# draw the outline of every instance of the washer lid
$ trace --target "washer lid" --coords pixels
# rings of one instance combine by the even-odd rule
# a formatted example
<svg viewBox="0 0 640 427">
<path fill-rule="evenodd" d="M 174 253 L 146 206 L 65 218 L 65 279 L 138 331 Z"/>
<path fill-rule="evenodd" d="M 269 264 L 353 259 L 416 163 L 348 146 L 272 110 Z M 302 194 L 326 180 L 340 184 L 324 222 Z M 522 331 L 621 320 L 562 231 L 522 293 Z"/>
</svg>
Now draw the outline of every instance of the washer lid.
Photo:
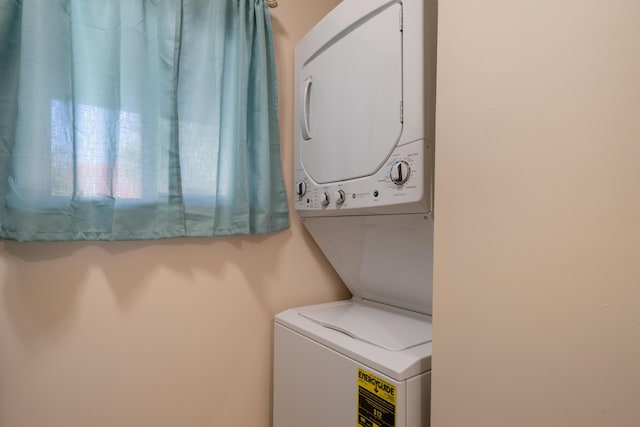
<svg viewBox="0 0 640 427">
<path fill-rule="evenodd" d="M 415 313 L 371 302 L 363 301 L 356 304 L 352 303 L 347 304 L 300 311 L 300 315 L 321 325 L 344 333 L 354 338 L 391 351 L 402 351 L 423 344 L 431 342 L 432 338 L 432 325 L 430 316 Z"/>
<path fill-rule="evenodd" d="M 275 323 L 344 356 L 349 358 L 358 363 L 373 369 L 398 381 L 402 381 L 431 370 L 431 358 L 432 352 L 431 329 L 430 325 L 419 324 L 428 342 L 403 350 L 396 351 L 387 349 L 352 337 L 335 329 L 326 326 L 305 316 L 308 312 L 318 312 L 331 307 L 363 305 L 373 308 L 373 316 L 369 315 L 362 319 L 362 323 L 373 326 L 379 314 L 383 316 L 379 311 L 391 311 L 395 313 L 404 313 L 405 311 L 381 304 L 374 303 L 354 297 L 350 300 L 337 301 L 305 307 L 292 308 L 279 313 L 275 317 Z M 393 336 L 401 332 L 388 329 Z M 428 320 L 431 324 L 430 316 L 417 316 Z M 408 312 L 407 317 L 414 317 L 414 313 Z M 399 322 L 401 327 L 407 326 L 403 322 Z"/>
<path fill-rule="evenodd" d="M 400 3 L 391 2 L 362 17 L 321 46 L 316 46 L 314 37 L 324 36 L 321 30 L 307 34 L 302 46 L 315 46 L 309 49 L 299 48 L 296 54 L 305 58 L 298 80 L 296 111 L 299 133 L 296 138 L 299 144 L 302 165 L 313 180 L 321 184 L 340 181 L 373 175 L 383 165 L 399 141 L 402 131 L 402 36 L 400 21 L 402 7 Z"/>
</svg>

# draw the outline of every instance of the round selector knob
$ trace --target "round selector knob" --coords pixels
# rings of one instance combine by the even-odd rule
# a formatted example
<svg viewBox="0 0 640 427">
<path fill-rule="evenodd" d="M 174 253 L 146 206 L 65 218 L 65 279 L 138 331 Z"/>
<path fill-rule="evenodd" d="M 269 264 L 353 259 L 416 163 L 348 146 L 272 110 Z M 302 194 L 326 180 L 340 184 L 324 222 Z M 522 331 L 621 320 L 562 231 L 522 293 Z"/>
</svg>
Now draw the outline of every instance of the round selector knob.
<svg viewBox="0 0 640 427">
<path fill-rule="evenodd" d="M 305 195 L 306 191 L 306 183 L 303 181 L 298 181 L 295 189 L 297 196 L 302 197 Z"/>
<path fill-rule="evenodd" d="M 398 161 L 392 166 L 390 174 L 390 178 L 393 183 L 397 185 L 402 185 L 407 182 L 409 178 L 411 170 L 410 165 L 405 161 Z"/>
<path fill-rule="evenodd" d="M 329 205 L 330 199 L 329 201 L 329 196 L 327 192 L 324 192 L 321 196 L 321 205 L 326 207 L 327 206 Z"/>
<path fill-rule="evenodd" d="M 338 190 L 338 191 L 334 193 L 334 197 L 336 200 L 336 205 L 342 205 L 345 201 L 346 195 L 345 197 L 345 192 L 342 190 Z"/>
</svg>

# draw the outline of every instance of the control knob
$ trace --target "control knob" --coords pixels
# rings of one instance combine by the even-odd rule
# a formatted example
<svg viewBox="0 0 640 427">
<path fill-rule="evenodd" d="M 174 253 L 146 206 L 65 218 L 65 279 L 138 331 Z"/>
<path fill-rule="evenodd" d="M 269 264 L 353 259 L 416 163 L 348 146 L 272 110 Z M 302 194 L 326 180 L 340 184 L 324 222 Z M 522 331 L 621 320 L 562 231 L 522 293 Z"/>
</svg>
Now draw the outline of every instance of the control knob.
<svg viewBox="0 0 640 427">
<path fill-rule="evenodd" d="M 298 197 L 303 197 L 306 193 L 306 184 L 304 181 L 300 181 L 296 183 L 296 188 L 295 190 Z"/>
<path fill-rule="evenodd" d="M 345 192 L 342 190 L 338 190 L 338 191 L 334 193 L 334 197 L 336 200 L 336 205 L 342 205 L 345 201 L 346 195 L 345 197 Z"/>
<path fill-rule="evenodd" d="M 326 207 L 327 206 L 328 206 L 330 201 L 329 200 L 329 196 L 327 192 L 324 192 L 321 196 L 321 205 Z"/>
<path fill-rule="evenodd" d="M 409 164 L 405 161 L 397 161 L 392 167 L 390 173 L 390 178 L 393 183 L 397 185 L 402 185 L 407 182 L 409 178 L 411 170 Z"/>
</svg>

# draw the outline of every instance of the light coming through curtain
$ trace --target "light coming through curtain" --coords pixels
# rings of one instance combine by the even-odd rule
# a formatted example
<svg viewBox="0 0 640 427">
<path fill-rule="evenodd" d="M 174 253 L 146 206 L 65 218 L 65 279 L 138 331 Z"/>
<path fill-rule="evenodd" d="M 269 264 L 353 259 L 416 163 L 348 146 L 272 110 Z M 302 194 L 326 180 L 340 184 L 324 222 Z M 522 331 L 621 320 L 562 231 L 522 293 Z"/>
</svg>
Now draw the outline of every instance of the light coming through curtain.
<svg viewBox="0 0 640 427">
<path fill-rule="evenodd" d="M 207 236 L 272 232 L 288 227 L 288 213 L 280 160 L 276 78 L 271 23 L 265 0 L 0 0 L 0 238 L 22 240 L 127 240 L 190 236 Z"/>
</svg>

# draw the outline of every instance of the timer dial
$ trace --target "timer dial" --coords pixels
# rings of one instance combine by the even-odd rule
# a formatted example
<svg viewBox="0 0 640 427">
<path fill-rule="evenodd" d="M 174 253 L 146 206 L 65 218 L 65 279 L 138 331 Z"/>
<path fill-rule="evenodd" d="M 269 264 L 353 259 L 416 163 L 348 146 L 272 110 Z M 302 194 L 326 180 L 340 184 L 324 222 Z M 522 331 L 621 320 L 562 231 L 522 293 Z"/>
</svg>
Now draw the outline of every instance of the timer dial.
<svg viewBox="0 0 640 427">
<path fill-rule="evenodd" d="M 405 161 L 397 161 L 392 167 L 390 173 L 390 178 L 393 183 L 397 185 L 402 185 L 408 181 L 411 171 L 410 165 Z"/>
</svg>

